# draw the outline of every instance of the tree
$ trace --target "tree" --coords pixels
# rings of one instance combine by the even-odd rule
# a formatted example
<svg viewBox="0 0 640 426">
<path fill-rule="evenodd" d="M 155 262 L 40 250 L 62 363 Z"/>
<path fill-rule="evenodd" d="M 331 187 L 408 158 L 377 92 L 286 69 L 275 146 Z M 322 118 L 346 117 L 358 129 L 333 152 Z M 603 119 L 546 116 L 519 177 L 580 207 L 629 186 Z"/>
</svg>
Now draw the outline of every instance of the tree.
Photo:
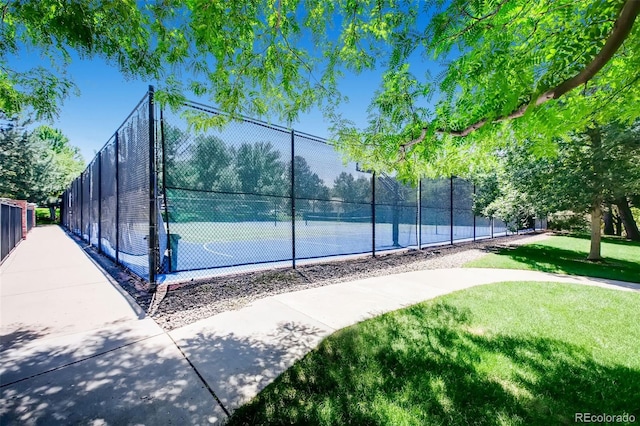
<svg viewBox="0 0 640 426">
<path fill-rule="evenodd" d="M 638 125 L 627 126 L 616 123 L 605 126 L 592 126 L 585 133 L 571 134 L 563 138 L 556 138 L 554 142 L 557 152 L 555 156 L 541 157 L 532 152 L 533 143 L 526 141 L 520 146 L 514 146 L 505 153 L 503 166 L 498 174 L 499 195 L 493 200 L 481 200 L 489 203 L 484 209 L 487 214 L 502 214 L 519 209 L 516 215 L 541 213 L 568 210 L 581 214 L 589 213 L 591 217 L 591 245 L 589 260 L 600 260 L 600 236 L 603 205 L 616 203 L 620 212 L 624 211 L 628 219 L 624 225 L 630 239 L 637 239 L 637 228 L 627 201 L 640 190 L 640 134 Z"/>
<path fill-rule="evenodd" d="M 248 209 L 255 214 L 261 213 L 269 215 L 271 211 L 277 218 L 277 211 L 285 209 L 286 201 L 280 197 L 288 194 L 291 185 L 287 185 L 286 167 L 280 159 L 280 152 L 276 150 L 270 142 L 258 142 L 253 144 L 244 143 L 238 148 L 235 158 L 235 168 L 239 181 L 239 190 L 245 193 L 245 198 L 252 201 L 248 204 Z M 270 195 L 269 199 L 260 195 Z"/>
<path fill-rule="evenodd" d="M 505 223 L 510 229 L 514 231 L 523 227 L 528 227 L 530 218 L 546 215 L 548 206 L 538 200 L 531 194 L 520 187 L 514 178 L 515 170 L 511 169 L 508 174 L 504 170 L 475 176 L 474 181 L 476 185 L 473 208 L 474 214 L 499 219 Z M 506 163 L 505 168 L 511 167 L 510 163 Z"/>
<path fill-rule="evenodd" d="M 615 200 L 615 202 L 618 208 L 618 213 L 620 220 L 623 224 L 628 238 L 634 241 L 640 241 L 640 231 L 637 223 L 634 218 L 633 212 L 629 203 L 629 197 L 625 196 L 621 196 Z M 636 206 L 639 204 L 633 204 Z"/>
<path fill-rule="evenodd" d="M 163 45 L 167 39 L 180 39 L 177 34 L 168 34 L 162 39 L 157 39 L 161 30 L 154 22 L 154 18 L 135 2 L 124 2 L 116 0 L 104 0 L 97 2 L 86 0 L 75 1 L 35 0 L 26 1 L 8 0 L 2 4 L 2 24 L 0 28 L 0 110 L 11 118 L 30 108 L 34 110 L 37 119 L 50 119 L 58 113 L 61 100 L 78 90 L 66 73 L 66 66 L 70 61 L 72 52 L 83 58 L 101 57 L 114 64 L 126 75 L 147 78 L 158 78 L 162 69 L 161 62 L 171 59 L 170 50 L 177 49 L 176 44 L 170 48 Z M 49 64 L 25 70 L 19 70 L 10 65 L 10 61 L 28 49 L 38 51 Z M 158 10 L 158 16 L 162 14 L 160 5 L 154 5 Z"/>
<path fill-rule="evenodd" d="M 369 203 L 371 199 L 371 180 L 361 176 L 356 180 L 351 173 L 343 172 L 334 180 L 334 185 L 331 191 L 333 196 L 341 199 L 344 201 L 354 203 Z"/>
<path fill-rule="evenodd" d="M 326 204 L 330 196 L 330 190 L 325 185 L 322 179 L 315 173 L 311 169 L 303 156 L 294 156 L 294 195 L 296 199 L 296 208 L 300 211 L 312 209 L 314 210 L 317 204 Z M 289 164 L 288 173 L 291 170 Z"/>
<path fill-rule="evenodd" d="M 190 136 L 179 128 L 162 122 L 162 142 L 164 161 L 161 163 L 164 168 L 163 172 L 165 177 L 165 184 L 169 189 L 180 188 L 189 188 L 196 174 L 190 163 L 191 156 L 189 148 Z"/>
<path fill-rule="evenodd" d="M 544 151 L 549 138 L 570 131 L 583 131 L 594 121 L 604 123 L 617 119 L 628 122 L 638 116 L 638 58 L 628 57 L 640 47 L 640 32 L 634 24 L 640 7 L 636 1 L 601 2 L 539 1 L 479 1 L 455 0 L 446 4 L 444 12 L 436 14 L 423 32 L 410 27 L 402 34 L 394 34 L 395 48 L 391 54 L 390 69 L 374 102 L 370 125 L 363 133 L 342 125 L 346 140 L 342 145 L 354 156 L 396 168 L 405 174 L 438 173 L 432 166 L 434 159 L 447 160 L 448 172 L 459 170 L 468 171 L 467 153 L 473 153 L 475 159 L 490 156 L 505 138 L 515 134 L 515 140 L 536 141 Z M 438 88 L 440 96 L 434 113 L 418 108 L 425 93 L 431 93 L 435 89 L 410 72 L 410 59 L 424 45 L 426 51 L 442 57 L 453 50 L 460 52 L 442 72 Z"/>
<path fill-rule="evenodd" d="M 195 141 L 191 148 L 191 154 L 189 163 L 194 172 L 195 178 L 192 189 L 209 191 L 230 190 L 237 185 L 237 178 L 230 169 L 232 162 L 233 154 L 220 138 L 213 136 L 200 134 L 195 137 Z"/>
<path fill-rule="evenodd" d="M 46 203 L 52 198 L 56 200 L 71 182 L 84 168 L 84 162 L 78 148 L 70 145 L 68 138 L 58 130 L 47 126 L 41 126 L 30 132 L 26 130 L 23 123 L 12 120 L 0 128 L 0 187 L 0 196 L 27 200 L 31 202 Z"/>
<path fill-rule="evenodd" d="M 32 166 L 35 161 L 35 154 L 28 133 L 21 124 L 14 121 L 0 128 L 0 197 L 4 197 L 22 199 L 30 198 L 33 178 L 33 171 Z"/>
<path fill-rule="evenodd" d="M 56 186 L 61 191 L 65 189 L 73 180 L 79 174 L 83 171 L 85 167 L 84 160 L 78 147 L 71 145 L 68 137 L 59 130 L 46 125 L 41 125 L 34 130 L 32 134 L 37 140 L 43 142 L 52 154 L 55 165 L 56 174 L 53 178 L 56 182 Z"/>
<path fill-rule="evenodd" d="M 166 82 L 156 96 L 162 102 L 180 101 L 188 92 L 209 99 L 231 114 L 276 115 L 290 122 L 315 105 L 327 107 L 341 148 L 368 168 L 395 170 L 406 177 L 446 172 L 431 165 L 437 159 L 449 159 L 447 168 L 460 167 L 466 151 L 493 153 L 497 141 L 510 134 L 544 142 L 550 135 L 583 130 L 592 122 L 607 123 L 613 118 L 628 122 L 639 116 L 640 31 L 636 22 L 640 7 L 638 0 L 620 0 L 585 2 L 570 0 L 460 0 L 427 2 L 379 0 L 348 1 L 314 0 L 303 2 L 278 0 L 272 1 L 210 3 L 206 0 L 133 2 L 105 1 L 11 0 L 4 4 L 0 44 L 0 108 L 11 115 L 31 105 L 42 117 L 54 114 L 59 100 L 68 94 L 72 84 L 63 74 L 40 69 L 19 72 L 8 65 L 8 55 L 18 53 L 23 46 L 37 49 L 63 65 L 73 50 L 83 57 L 102 57 L 117 64 L 124 73 Z M 337 86 L 341 73 L 373 69 L 386 69 L 372 100 L 369 126 L 360 130 L 338 115 L 334 107 L 342 100 Z M 419 63 L 422 56 L 446 63 L 443 71 L 432 78 L 433 66 Z M 219 117 L 198 117 L 203 124 L 219 123 Z"/>
<path fill-rule="evenodd" d="M 286 173 L 284 164 L 280 161 L 280 153 L 274 149 L 273 145 L 269 142 L 258 142 L 254 144 L 244 143 L 238 148 L 235 160 L 236 168 L 240 182 L 242 192 L 254 194 L 271 195 L 285 195 L 287 192 L 285 172 Z"/>
</svg>

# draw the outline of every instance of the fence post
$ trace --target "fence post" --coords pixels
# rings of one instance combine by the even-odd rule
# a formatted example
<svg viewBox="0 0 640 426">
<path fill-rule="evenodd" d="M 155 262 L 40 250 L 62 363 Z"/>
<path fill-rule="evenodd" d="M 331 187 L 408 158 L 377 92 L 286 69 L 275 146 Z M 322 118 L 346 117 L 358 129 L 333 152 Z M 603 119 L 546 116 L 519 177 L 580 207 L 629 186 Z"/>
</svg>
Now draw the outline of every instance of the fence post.
<svg viewBox="0 0 640 426">
<path fill-rule="evenodd" d="M 75 214 L 74 209 L 76 200 L 75 199 L 75 194 L 74 190 L 75 186 L 75 181 L 73 181 L 69 187 L 68 200 L 68 205 L 67 203 L 68 211 L 68 226 L 69 232 L 73 233 L 73 230 L 75 218 Z"/>
<path fill-rule="evenodd" d="M 84 185 L 83 180 L 84 182 L 83 176 L 84 172 L 83 171 L 80 175 L 79 180 L 79 197 L 80 201 L 79 205 L 80 213 L 80 227 L 79 232 L 81 240 L 82 239 L 84 239 L 84 233 L 83 235 L 84 225 L 83 211 L 84 199 Z"/>
<path fill-rule="evenodd" d="M 76 180 L 72 181 L 69 189 L 68 212 L 68 228 L 70 233 L 73 233 L 74 224 L 75 220 L 75 213 L 74 211 L 76 199 L 75 194 L 75 181 Z"/>
<path fill-rule="evenodd" d="M 97 156 L 98 166 L 98 204 L 97 233 L 98 231 L 97 240 L 97 248 L 99 253 L 102 253 L 101 246 L 101 238 L 102 234 L 101 230 L 102 226 L 102 169 L 102 160 L 101 162 L 102 151 L 100 151 Z"/>
<path fill-rule="evenodd" d="M 473 210 L 473 206 L 472 204 L 473 223 L 473 241 L 476 241 L 476 216 L 474 211 Z M 476 190 L 476 186 L 474 182 L 473 187 L 473 194 L 472 201 L 474 197 L 475 199 Z"/>
<path fill-rule="evenodd" d="M 120 264 L 119 255 L 120 226 L 119 207 L 120 206 L 119 199 L 119 185 L 120 181 L 119 176 L 119 154 L 120 150 L 119 133 L 116 129 L 115 138 L 115 179 L 116 183 L 115 192 L 115 201 L 116 205 L 115 216 L 115 260 L 116 264 Z"/>
<path fill-rule="evenodd" d="M 76 235 L 80 235 L 82 226 L 82 199 L 81 180 L 81 174 L 77 179 L 76 187 L 77 195 L 76 199 L 77 203 L 76 214 L 77 212 L 77 220 L 76 222 L 77 226 L 75 232 Z"/>
<path fill-rule="evenodd" d="M 65 220 L 64 215 L 65 211 L 64 206 L 64 202 L 66 190 L 65 190 L 61 196 L 62 202 L 61 200 L 60 209 L 60 215 L 59 213 L 60 224 L 64 227 Z M 33 224 L 34 228 L 36 226 L 35 209 L 34 207 L 34 213 Z"/>
<path fill-rule="evenodd" d="M 149 144 L 149 157 L 148 161 L 149 173 L 149 242 L 148 256 L 149 266 L 149 281 L 150 285 L 149 292 L 154 292 L 156 288 L 156 275 L 157 263 L 156 259 L 157 243 L 157 210 L 156 206 L 157 198 L 157 190 L 155 147 L 154 104 L 154 88 L 150 84 L 148 94 Z"/>
<path fill-rule="evenodd" d="M 453 244 L 454 240 L 454 225 L 453 196 L 453 178 L 454 180 L 453 174 L 450 178 L 450 244 L 454 245 Z"/>
<path fill-rule="evenodd" d="M 376 179 L 376 175 L 375 170 L 372 174 L 372 196 L 371 200 L 372 224 L 372 257 L 376 257 L 376 249 L 375 251 L 376 245 L 376 200 L 375 195 Z"/>
<path fill-rule="evenodd" d="M 295 228 L 295 216 L 296 212 L 295 205 L 295 176 L 294 172 L 295 156 L 294 146 L 295 136 L 295 132 L 292 128 L 291 133 L 291 206 L 292 228 L 292 268 L 295 269 L 296 265 Z"/>
<path fill-rule="evenodd" d="M 93 206 L 92 193 L 93 180 L 92 163 L 90 163 L 87 167 L 86 171 L 88 176 L 87 181 L 89 187 L 88 190 L 88 195 L 89 195 L 87 204 L 88 216 L 87 221 L 89 222 L 87 228 L 87 240 L 89 247 L 91 244 L 91 239 L 92 235 L 91 222 Z"/>
<path fill-rule="evenodd" d="M 418 249 L 421 250 L 422 240 L 421 242 L 422 226 L 421 201 L 422 199 L 422 179 L 419 179 L 418 194 L 417 196 L 418 200 L 418 236 L 417 234 Z"/>
<path fill-rule="evenodd" d="M 71 191 L 71 187 L 69 186 L 66 191 L 65 208 L 65 216 L 66 222 L 65 226 L 69 231 L 70 227 L 70 214 L 71 210 L 70 201 Z"/>
<path fill-rule="evenodd" d="M 167 230 L 167 239 L 165 248 L 168 254 L 168 268 L 167 272 L 171 272 L 178 265 L 173 265 L 173 260 L 174 252 L 171 242 L 171 235 L 169 225 L 168 205 L 167 201 L 166 178 L 167 169 L 166 160 L 166 151 L 164 127 L 164 119 L 162 106 L 160 109 L 160 130 L 161 146 L 162 154 L 161 152 L 162 170 L 162 191 L 166 226 Z"/>
<path fill-rule="evenodd" d="M 490 217 L 490 221 L 491 237 L 493 240 L 494 236 L 494 216 Z"/>
</svg>

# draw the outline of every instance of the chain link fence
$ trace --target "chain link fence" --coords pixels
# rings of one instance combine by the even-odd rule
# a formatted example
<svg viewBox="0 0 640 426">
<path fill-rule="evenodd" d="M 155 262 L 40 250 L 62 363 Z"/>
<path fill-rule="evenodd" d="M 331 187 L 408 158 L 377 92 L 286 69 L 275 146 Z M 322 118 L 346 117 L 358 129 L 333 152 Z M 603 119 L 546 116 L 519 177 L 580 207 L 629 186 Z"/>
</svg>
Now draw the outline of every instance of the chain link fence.
<svg viewBox="0 0 640 426">
<path fill-rule="evenodd" d="M 296 266 L 296 261 L 428 246 L 506 235 L 511 232 L 509 226 L 499 220 L 475 215 L 473 209 L 475 186 L 460 178 L 422 179 L 417 186 L 403 183 L 392 176 L 363 171 L 354 162 L 344 162 L 340 154 L 327 142 L 311 135 L 249 119 L 235 120 L 221 129 L 195 130 L 185 117 L 193 113 L 213 117 L 219 112 L 204 105 L 188 102 L 175 111 L 156 108 L 152 89 L 63 196 L 63 225 L 106 255 L 144 279 L 155 282 L 158 275 L 175 274 L 191 271 L 232 271 L 259 264 Z M 535 219 L 534 229 L 546 228 L 546 219 Z"/>
<path fill-rule="evenodd" d="M 137 275 L 152 282 L 156 280 L 154 272 L 158 268 L 151 264 L 149 253 L 153 253 L 152 245 L 156 244 L 150 237 L 150 187 L 151 189 L 149 163 L 155 163 L 156 152 L 154 135 L 155 123 L 151 112 L 155 109 L 151 91 L 142 100 L 80 176 L 74 180 L 62 197 L 63 209 L 62 224 L 70 231 L 95 247 L 101 252 Z"/>
</svg>

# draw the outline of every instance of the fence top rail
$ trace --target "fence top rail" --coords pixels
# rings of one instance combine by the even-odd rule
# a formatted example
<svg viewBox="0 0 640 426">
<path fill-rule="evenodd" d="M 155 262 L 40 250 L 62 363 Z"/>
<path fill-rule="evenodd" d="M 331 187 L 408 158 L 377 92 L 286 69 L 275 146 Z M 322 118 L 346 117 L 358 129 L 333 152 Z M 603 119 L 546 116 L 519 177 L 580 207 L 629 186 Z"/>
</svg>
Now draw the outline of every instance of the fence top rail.
<svg viewBox="0 0 640 426">
<path fill-rule="evenodd" d="M 333 146 L 331 142 L 324 138 L 304 132 L 298 130 L 294 130 L 295 135 L 298 136 L 305 138 L 305 139 Z"/>
<path fill-rule="evenodd" d="M 253 118 L 243 115 L 238 115 L 237 120 L 279 131 L 286 133 L 290 133 L 293 131 L 295 135 L 317 142 L 323 143 L 329 145 L 331 145 L 327 139 L 314 135 L 280 125 L 269 123 L 265 121 Z M 205 112 L 218 115 L 228 115 L 217 108 L 201 103 L 194 101 L 188 100 L 181 105 Z"/>
<path fill-rule="evenodd" d="M 15 200 L 7 198 L 0 198 L 0 204 L 8 205 L 14 207 L 21 208 L 21 205 L 17 202 L 21 200 Z"/>
<path fill-rule="evenodd" d="M 290 133 L 291 129 L 286 127 L 270 123 L 243 115 L 237 115 L 236 120 L 258 125 L 264 127 L 274 130 L 280 131 L 286 133 Z M 212 114 L 219 115 L 229 115 L 216 108 L 211 106 L 194 101 L 189 101 L 189 100 L 181 104 L 184 106 L 188 107 Z"/>
</svg>

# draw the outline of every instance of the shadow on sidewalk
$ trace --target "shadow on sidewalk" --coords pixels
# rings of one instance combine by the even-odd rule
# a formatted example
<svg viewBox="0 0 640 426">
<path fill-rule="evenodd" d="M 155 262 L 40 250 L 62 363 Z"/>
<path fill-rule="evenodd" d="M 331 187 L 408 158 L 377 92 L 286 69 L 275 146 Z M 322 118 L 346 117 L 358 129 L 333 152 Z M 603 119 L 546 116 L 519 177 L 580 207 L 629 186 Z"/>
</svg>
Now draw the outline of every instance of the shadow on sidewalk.
<svg viewBox="0 0 640 426">
<path fill-rule="evenodd" d="M 319 344 L 327 334 L 326 330 L 295 322 L 282 322 L 271 332 L 259 337 L 212 331 L 201 331 L 191 337 L 176 341 L 228 410 L 232 411 L 251 399 L 296 361 L 304 356 Z"/>
<path fill-rule="evenodd" d="M 63 345 L 49 346 L 44 341 L 22 358 L 20 352 L 29 349 L 20 344 L 19 335 L 13 336 L 11 349 L 2 350 L 2 384 L 0 388 L 0 423 L 4 425 L 24 424 L 207 424 L 219 422 L 225 417 L 217 403 L 206 390 L 189 365 L 166 335 L 162 334 L 133 342 L 127 340 L 126 334 L 103 329 L 93 334 L 91 338 Z M 26 337 L 39 334 L 38 330 L 21 330 L 19 334 Z M 48 371 L 28 375 L 30 370 L 42 372 L 43 368 Z M 21 377 L 21 380 L 11 382 L 11 377 Z"/>
<path fill-rule="evenodd" d="M 35 340 L 45 336 L 48 334 L 49 327 L 43 327 L 35 328 L 26 326 L 22 324 L 14 330 L 0 335 L 0 354 L 6 351 L 23 346 Z"/>
</svg>

